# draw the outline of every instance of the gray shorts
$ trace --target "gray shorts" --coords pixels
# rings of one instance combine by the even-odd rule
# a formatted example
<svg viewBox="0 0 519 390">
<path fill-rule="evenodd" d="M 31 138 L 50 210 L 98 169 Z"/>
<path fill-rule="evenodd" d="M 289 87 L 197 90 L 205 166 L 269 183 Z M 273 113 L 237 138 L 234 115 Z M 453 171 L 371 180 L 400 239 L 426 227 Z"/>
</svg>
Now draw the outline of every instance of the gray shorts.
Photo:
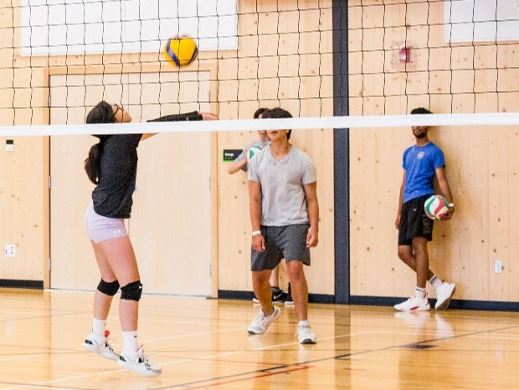
<svg viewBox="0 0 519 390">
<path fill-rule="evenodd" d="M 107 240 L 126 236 L 128 235 L 124 221 L 124 219 L 110 218 L 99 215 L 95 212 L 92 201 L 87 208 L 84 219 L 86 230 L 89 238 L 96 244 Z"/>
<path fill-rule="evenodd" d="M 271 270 L 275 268 L 283 258 L 288 262 L 294 260 L 302 261 L 306 265 L 310 265 L 310 250 L 307 248 L 306 243 L 309 224 L 298 224 L 278 227 L 276 226 L 261 226 L 261 231 L 266 243 L 266 250 L 262 252 L 251 250 L 251 271 Z"/>
</svg>

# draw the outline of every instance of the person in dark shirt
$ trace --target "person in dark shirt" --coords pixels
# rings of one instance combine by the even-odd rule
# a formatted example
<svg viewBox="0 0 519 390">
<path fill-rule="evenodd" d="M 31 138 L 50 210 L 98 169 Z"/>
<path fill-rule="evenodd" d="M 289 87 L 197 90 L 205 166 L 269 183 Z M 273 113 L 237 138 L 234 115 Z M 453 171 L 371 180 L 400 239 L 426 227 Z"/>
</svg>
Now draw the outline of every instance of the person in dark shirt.
<svg viewBox="0 0 519 390">
<path fill-rule="evenodd" d="M 138 160 L 137 149 L 139 142 L 155 134 L 114 134 L 112 135 L 95 135 L 100 141 L 93 145 L 85 162 L 85 170 L 89 178 L 96 186 L 92 193 L 92 198 L 85 215 L 85 225 L 92 244 L 101 276 L 101 280 L 95 292 L 92 333 L 84 340 L 84 347 L 88 350 L 99 354 L 105 358 L 119 361 L 122 366 L 144 376 L 158 376 L 162 370 L 151 363 L 144 354 L 137 337 L 138 305 L 142 290 L 139 272 L 134 251 L 126 230 L 124 220 L 130 218 L 135 187 Z M 107 341 L 109 332 L 105 330 L 106 321 L 113 297 L 121 287 L 120 318 L 124 346 L 120 355 L 116 354 Z M 88 113 L 86 122 L 90 124 L 103 123 L 131 123 L 132 117 L 122 106 L 101 101 Z M 151 121 L 205 120 L 218 118 L 214 114 L 193 112 L 191 113 L 165 116 Z"/>
</svg>

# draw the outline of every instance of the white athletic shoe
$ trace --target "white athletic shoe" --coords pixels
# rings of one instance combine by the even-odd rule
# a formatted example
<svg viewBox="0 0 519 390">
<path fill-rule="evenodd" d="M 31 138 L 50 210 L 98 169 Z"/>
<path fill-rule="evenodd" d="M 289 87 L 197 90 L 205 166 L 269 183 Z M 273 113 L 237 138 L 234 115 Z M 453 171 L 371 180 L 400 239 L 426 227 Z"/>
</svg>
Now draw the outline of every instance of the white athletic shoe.
<svg viewBox="0 0 519 390">
<path fill-rule="evenodd" d="M 450 303 L 451 298 L 455 291 L 456 287 L 454 283 L 442 282 L 442 284 L 437 290 L 437 300 L 435 306 L 435 310 L 442 310 L 447 309 Z"/>
<path fill-rule="evenodd" d="M 314 333 L 311 328 L 310 323 L 306 321 L 305 320 L 303 324 L 298 324 L 296 334 L 298 338 L 299 343 L 302 344 L 315 344 L 316 342 L 316 337 Z"/>
<path fill-rule="evenodd" d="M 262 334 L 267 330 L 271 323 L 277 319 L 281 315 L 281 311 L 278 307 L 274 307 L 274 310 L 272 314 L 268 316 L 265 316 L 261 308 L 258 314 L 251 323 L 248 328 L 248 333 L 257 335 Z"/>
<path fill-rule="evenodd" d="M 84 348 L 91 352 L 97 353 L 104 358 L 112 360 L 116 360 L 120 357 L 113 350 L 109 344 L 107 338 L 109 334 L 109 330 L 105 332 L 106 337 L 101 337 L 97 336 L 92 333 L 85 339 L 83 344 Z"/>
<path fill-rule="evenodd" d="M 133 353 L 125 351 L 123 351 L 119 357 L 119 364 L 123 367 L 133 371 L 141 376 L 152 377 L 158 376 L 162 373 L 162 369 L 152 364 L 149 359 L 145 356 L 143 350 L 142 346 L 137 350 L 139 351 Z"/>
<path fill-rule="evenodd" d="M 426 311 L 430 310 L 430 305 L 428 301 L 427 297 L 423 298 L 419 298 L 414 296 L 401 303 L 394 305 L 394 309 L 401 311 Z"/>
</svg>

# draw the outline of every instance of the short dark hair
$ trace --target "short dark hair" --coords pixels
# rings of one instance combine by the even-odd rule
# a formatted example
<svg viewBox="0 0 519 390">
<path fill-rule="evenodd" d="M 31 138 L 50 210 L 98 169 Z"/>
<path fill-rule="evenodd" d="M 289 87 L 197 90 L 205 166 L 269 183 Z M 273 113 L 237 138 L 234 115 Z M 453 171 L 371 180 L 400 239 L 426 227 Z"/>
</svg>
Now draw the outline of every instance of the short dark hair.
<svg viewBox="0 0 519 390">
<path fill-rule="evenodd" d="M 293 117 L 290 112 L 279 107 L 277 107 L 272 109 L 268 110 L 263 113 L 262 118 L 270 118 L 274 119 L 287 118 L 293 118 Z M 290 129 L 289 128 L 287 135 L 287 139 L 290 139 L 291 134 L 292 130 Z"/>
<path fill-rule="evenodd" d="M 266 108 L 260 107 L 262 108 L 258 108 L 255 112 L 253 117 L 254 119 L 258 119 L 260 116 L 261 115 L 265 113 L 265 112 L 269 110 Z"/>
<path fill-rule="evenodd" d="M 423 107 L 418 107 L 411 110 L 410 114 L 414 115 L 415 114 L 431 114 L 433 113 L 429 110 Z"/>
</svg>

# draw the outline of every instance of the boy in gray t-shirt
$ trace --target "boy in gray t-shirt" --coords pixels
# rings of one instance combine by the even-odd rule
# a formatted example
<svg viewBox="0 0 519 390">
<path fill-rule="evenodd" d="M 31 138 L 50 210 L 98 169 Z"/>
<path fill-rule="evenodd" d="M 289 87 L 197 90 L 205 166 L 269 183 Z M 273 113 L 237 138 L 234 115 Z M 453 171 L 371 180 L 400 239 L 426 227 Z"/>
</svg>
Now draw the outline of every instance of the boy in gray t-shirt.
<svg viewBox="0 0 519 390">
<path fill-rule="evenodd" d="M 319 212 L 316 191 L 316 177 L 315 166 L 306 154 L 289 143 L 291 130 L 266 131 L 272 143 L 263 149 L 250 161 L 248 174 L 249 180 L 250 212 L 252 228 L 252 236 L 251 267 L 254 291 L 261 305 L 260 311 L 248 328 L 249 334 L 263 334 L 270 324 L 280 316 L 280 309 L 273 306 L 268 281 L 271 271 L 285 257 L 287 273 L 292 289 L 292 295 L 298 320 L 297 333 L 300 344 L 316 343 L 316 338 L 307 319 L 308 291 L 303 265 L 310 265 L 310 257 L 309 248 L 317 246 L 318 240 L 318 228 Z M 263 118 L 291 118 L 291 114 L 279 107 L 263 113 Z"/>
<path fill-rule="evenodd" d="M 249 160 L 270 143 L 270 141 L 265 130 L 258 130 L 258 139 L 248 145 L 230 165 L 227 170 L 230 175 L 235 174 L 241 170 L 247 172 Z M 292 300 L 290 293 L 290 285 L 289 288 L 289 294 L 285 293 L 280 287 L 279 282 L 279 266 L 272 270 L 271 276 L 269 281 L 271 286 L 273 302 L 278 303 L 284 302 L 288 305 Z M 254 114 L 254 119 L 261 119 L 264 112 L 268 111 L 268 109 L 263 107 L 256 110 Z M 253 298 L 253 302 L 259 302 L 255 295 Z M 284 265 L 284 261 L 280 263 Z"/>
</svg>

